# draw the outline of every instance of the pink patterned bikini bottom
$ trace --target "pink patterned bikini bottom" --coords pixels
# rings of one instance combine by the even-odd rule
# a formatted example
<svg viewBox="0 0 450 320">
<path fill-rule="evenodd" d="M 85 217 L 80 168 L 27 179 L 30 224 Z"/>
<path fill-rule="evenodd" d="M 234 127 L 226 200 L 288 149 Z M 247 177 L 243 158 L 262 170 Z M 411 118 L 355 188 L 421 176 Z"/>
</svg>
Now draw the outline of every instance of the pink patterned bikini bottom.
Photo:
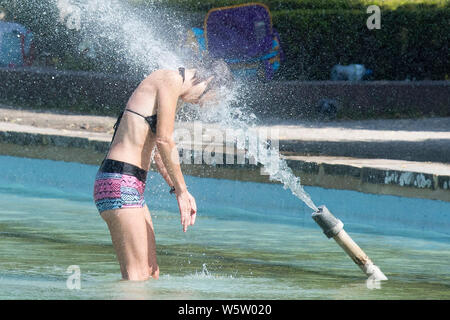
<svg viewBox="0 0 450 320">
<path fill-rule="evenodd" d="M 123 162 L 109 159 L 105 159 L 99 169 L 96 176 L 94 187 L 94 200 L 98 210 L 100 213 L 106 210 L 110 210 L 124 208 L 142 208 L 145 204 L 144 194 L 147 172 L 139 167 Z"/>
</svg>

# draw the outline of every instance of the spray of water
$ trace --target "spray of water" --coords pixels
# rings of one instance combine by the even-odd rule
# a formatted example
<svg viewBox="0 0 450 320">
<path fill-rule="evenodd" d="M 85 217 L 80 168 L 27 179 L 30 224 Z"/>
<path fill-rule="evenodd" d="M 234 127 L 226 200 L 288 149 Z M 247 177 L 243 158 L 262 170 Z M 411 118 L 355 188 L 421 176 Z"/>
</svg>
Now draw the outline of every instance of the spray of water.
<svg viewBox="0 0 450 320">
<path fill-rule="evenodd" d="M 253 139 L 258 136 L 257 121 L 257 117 L 247 107 L 244 102 L 238 100 L 239 93 L 245 85 L 243 81 L 238 81 L 232 91 L 225 92 L 221 96 L 226 97 L 219 104 L 211 108 L 202 109 L 200 115 L 200 119 L 205 122 L 214 122 L 224 129 L 230 128 L 242 130 L 244 138 L 237 139 L 236 147 L 242 150 L 246 149 L 247 157 L 255 159 L 256 162 L 261 164 L 271 180 L 281 182 L 285 189 L 290 189 L 293 194 L 301 200 L 309 207 L 315 211 L 319 211 L 307 192 L 304 190 L 299 177 L 295 176 L 292 170 L 280 154 L 279 150 L 273 147 L 269 141 L 262 139 Z M 257 145 L 250 149 L 248 142 L 251 138 Z"/>
<path fill-rule="evenodd" d="M 183 28 L 175 19 L 175 18 L 157 4 L 145 7 L 145 11 L 140 7 L 128 5 L 126 1 L 112 0 L 55 0 L 60 14 L 60 22 L 68 28 L 77 30 L 83 39 L 82 43 L 87 44 L 86 53 L 88 55 L 95 51 L 98 59 L 114 56 L 115 60 L 127 65 L 130 70 L 135 71 L 135 76 L 143 76 L 137 72 L 144 71 L 144 76 L 154 70 L 163 68 L 172 69 L 182 65 L 182 61 L 172 48 L 176 44 L 174 40 L 177 36 L 176 32 L 182 32 Z"/>
<path fill-rule="evenodd" d="M 139 70 L 144 69 L 146 73 L 159 68 L 175 69 L 179 66 L 193 63 L 188 61 L 189 57 L 184 56 L 176 50 L 177 38 L 187 28 L 179 23 L 175 14 L 163 11 L 156 5 L 148 7 L 144 18 L 139 14 L 141 10 L 117 0 L 56 0 L 61 8 L 69 4 L 76 7 L 79 25 L 75 25 L 84 38 L 95 42 L 97 46 L 112 52 L 132 68 Z M 225 97 L 219 104 L 211 108 L 204 108 L 198 115 L 203 122 L 214 122 L 224 129 L 229 128 L 240 129 L 247 138 L 238 143 L 237 148 L 246 149 L 245 141 L 254 136 L 257 118 L 246 106 L 243 102 L 238 99 L 240 90 L 246 85 L 242 82 L 238 82 L 232 91 L 226 92 L 221 96 Z M 301 184 L 300 178 L 295 176 L 278 151 L 271 147 L 267 141 L 258 140 L 258 145 L 256 149 L 248 149 L 247 155 L 253 158 L 263 166 L 270 179 L 281 182 L 285 189 L 289 188 L 294 195 L 316 212 L 317 208 Z M 66 12 L 74 12 L 66 8 Z"/>
</svg>

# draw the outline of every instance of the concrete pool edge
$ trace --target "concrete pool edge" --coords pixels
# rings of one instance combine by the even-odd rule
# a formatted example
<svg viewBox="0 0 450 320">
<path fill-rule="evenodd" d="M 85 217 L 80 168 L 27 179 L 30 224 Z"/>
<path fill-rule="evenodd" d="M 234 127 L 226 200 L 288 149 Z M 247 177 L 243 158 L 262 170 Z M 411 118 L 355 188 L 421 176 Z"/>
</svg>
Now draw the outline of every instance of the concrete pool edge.
<svg viewBox="0 0 450 320">
<path fill-rule="evenodd" d="M 351 190 L 366 193 L 390 195 L 446 201 L 450 203 L 450 165 L 442 164 L 419 163 L 400 160 L 364 159 L 327 157 L 284 156 L 288 164 L 297 176 L 301 176 L 302 185 L 345 190 Z M 0 154 L 5 155 L 75 162 L 97 165 L 101 162 L 109 144 L 109 139 L 99 135 L 76 133 L 76 136 L 66 130 L 54 130 L 35 128 L 34 132 L 6 131 L 0 129 Z M 259 166 L 248 164 L 214 165 L 203 164 L 182 164 L 182 169 L 185 174 L 195 176 L 267 183 L 273 183 Z M 78 156 L 74 160 L 74 152 Z"/>
</svg>

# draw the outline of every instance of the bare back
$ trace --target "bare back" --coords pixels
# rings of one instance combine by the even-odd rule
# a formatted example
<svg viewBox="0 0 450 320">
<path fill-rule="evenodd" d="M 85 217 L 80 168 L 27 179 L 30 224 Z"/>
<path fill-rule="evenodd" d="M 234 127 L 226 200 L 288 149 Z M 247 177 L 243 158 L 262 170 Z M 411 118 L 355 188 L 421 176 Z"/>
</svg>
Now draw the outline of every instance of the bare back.
<svg viewBox="0 0 450 320">
<path fill-rule="evenodd" d="M 144 118 L 130 112 L 124 112 L 115 136 L 109 151 L 107 158 L 125 162 L 135 165 L 147 171 L 150 169 L 151 153 L 155 146 L 156 134 L 152 133 L 148 124 Z M 144 116 L 150 116 L 157 113 L 158 103 L 158 90 L 168 82 L 175 82 L 181 88 L 182 82 L 177 78 L 178 72 L 171 70 L 159 70 L 154 72 L 142 81 L 132 94 L 126 106 L 126 109 L 132 110 Z M 179 90 L 174 90 L 173 95 L 179 95 Z"/>
</svg>

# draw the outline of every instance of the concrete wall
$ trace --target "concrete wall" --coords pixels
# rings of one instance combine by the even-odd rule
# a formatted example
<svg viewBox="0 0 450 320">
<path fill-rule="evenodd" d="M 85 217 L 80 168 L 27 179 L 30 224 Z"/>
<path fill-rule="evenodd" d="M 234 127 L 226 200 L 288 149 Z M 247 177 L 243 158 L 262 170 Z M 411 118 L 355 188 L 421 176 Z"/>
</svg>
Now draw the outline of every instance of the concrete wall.
<svg viewBox="0 0 450 320">
<path fill-rule="evenodd" d="M 450 116 L 450 81 L 419 81 L 415 82 L 397 81 L 365 81 L 359 82 L 337 81 L 312 81 L 306 82 L 291 81 L 287 82 L 275 82 L 250 86 L 245 94 L 246 100 L 251 108 L 255 110 L 261 118 L 279 117 L 284 119 L 316 117 L 316 109 L 321 99 L 335 100 L 342 114 L 348 116 L 356 115 L 362 118 L 378 116 L 409 115 L 416 113 L 426 115 Z"/>
<path fill-rule="evenodd" d="M 14 69 L 0 68 L 0 100 L 18 104 L 32 108 L 57 108 L 68 111 L 79 111 L 107 115 L 115 115 L 124 105 L 139 82 L 138 78 L 134 80 L 120 76 L 97 73 L 73 71 L 57 71 L 52 69 L 32 68 L 20 68 Z"/>
</svg>

